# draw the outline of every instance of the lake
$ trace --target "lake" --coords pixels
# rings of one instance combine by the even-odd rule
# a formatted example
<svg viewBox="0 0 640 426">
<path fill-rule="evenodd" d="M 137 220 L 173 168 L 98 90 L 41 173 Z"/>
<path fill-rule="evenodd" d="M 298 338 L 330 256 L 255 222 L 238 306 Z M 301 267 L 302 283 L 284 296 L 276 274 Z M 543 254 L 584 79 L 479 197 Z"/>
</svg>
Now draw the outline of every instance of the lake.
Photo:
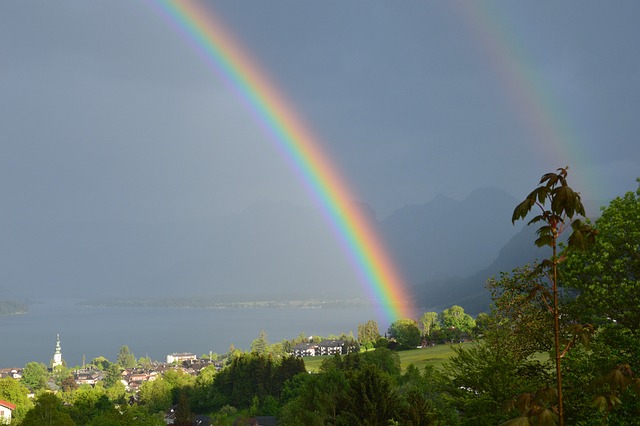
<svg viewBox="0 0 640 426">
<path fill-rule="evenodd" d="M 293 339 L 303 332 L 306 336 L 348 333 L 352 331 L 357 338 L 357 325 L 376 318 L 383 334 L 389 324 L 382 324 L 374 307 L 326 308 L 226 308 L 212 309 L 190 308 L 104 307 L 84 306 L 73 300 L 48 300 L 43 303 L 31 305 L 28 315 L 0 316 L 0 367 L 22 367 L 30 361 L 42 362 L 48 365 L 53 357 L 56 340 L 56 334 L 60 334 L 63 358 L 69 366 L 81 365 L 83 354 L 87 362 L 98 356 L 103 356 L 114 362 L 121 345 L 127 345 L 136 357 L 148 356 L 155 360 L 164 361 L 167 354 L 178 352 L 189 352 L 199 355 L 214 352 L 221 354 L 227 352 L 231 344 L 242 350 L 248 350 L 252 341 L 264 330 L 270 343 L 278 342 L 284 339 Z"/>
</svg>

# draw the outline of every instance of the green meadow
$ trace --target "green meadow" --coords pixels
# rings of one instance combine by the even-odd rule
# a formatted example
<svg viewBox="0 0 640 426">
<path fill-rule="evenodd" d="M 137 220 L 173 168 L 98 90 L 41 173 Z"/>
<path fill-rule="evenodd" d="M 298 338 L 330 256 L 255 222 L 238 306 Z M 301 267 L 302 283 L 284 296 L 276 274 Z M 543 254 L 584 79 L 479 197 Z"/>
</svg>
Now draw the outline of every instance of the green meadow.
<svg viewBox="0 0 640 426">
<path fill-rule="evenodd" d="M 408 365 L 413 364 L 421 370 L 427 365 L 432 365 L 438 368 L 442 367 L 444 363 L 454 355 L 453 346 L 460 346 L 460 344 L 444 344 L 433 347 L 416 349 L 398 352 L 403 373 Z M 307 371 L 318 372 L 321 364 L 324 359 L 329 358 L 329 356 L 324 356 L 320 357 L 305 357 L 304 360 Z M 464 343 L 463 346 L 474 344 L 472 343 Z"/>
</svg>

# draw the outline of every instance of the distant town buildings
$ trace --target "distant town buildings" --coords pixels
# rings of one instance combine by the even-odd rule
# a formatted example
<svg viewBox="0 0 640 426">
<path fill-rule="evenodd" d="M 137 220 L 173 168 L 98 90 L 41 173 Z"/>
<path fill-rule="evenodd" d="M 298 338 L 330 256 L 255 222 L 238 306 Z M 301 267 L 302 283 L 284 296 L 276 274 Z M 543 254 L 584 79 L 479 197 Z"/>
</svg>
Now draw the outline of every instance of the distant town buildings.
<svg viewBox="0 0 640 426">
<path fill-rule="evenodd" d="M 181 363 L 187 361 L 194 361 L 198 358 L 195 354 L 189 353 L 172 353 L 174 354 L 167 355 L 166 358 L 166 362 L 167 364 L 171 364 L 175 362 Z"/>
<path fill-rule="evenodd" d="M 342 354 L 346 354 L 357 351 L 357 346 L 352 342 L 348 342 L 344 340 L 324 340 L 318 343 L 311 342 L 295 345 L 292 349 L 292 355 L 299 357 L 316 356 Z"/>
</svg>

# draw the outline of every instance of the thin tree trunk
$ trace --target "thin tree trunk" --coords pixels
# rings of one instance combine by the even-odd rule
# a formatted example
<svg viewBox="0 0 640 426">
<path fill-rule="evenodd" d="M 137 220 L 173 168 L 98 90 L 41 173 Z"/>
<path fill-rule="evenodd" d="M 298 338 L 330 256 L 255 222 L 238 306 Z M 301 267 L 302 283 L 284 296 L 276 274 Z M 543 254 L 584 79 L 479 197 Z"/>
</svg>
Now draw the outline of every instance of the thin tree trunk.
<svg viewBox="0 0 640 426">
<path fill-rule="evenodd" d="M 560 331 L 559 320 L 558 297 L 557 278 L 557 250 L 556 229 L 554 229 L 553 244 L 553 278 L 552 282 L 553 298 L 554 333 L 555 353 L 555 357 L 557 381 L 558 407 L 559 425 L 564 426 L 563 394 L 562 391 L 562 385 L 561 362 L 559 337 Z"/>
</svg>

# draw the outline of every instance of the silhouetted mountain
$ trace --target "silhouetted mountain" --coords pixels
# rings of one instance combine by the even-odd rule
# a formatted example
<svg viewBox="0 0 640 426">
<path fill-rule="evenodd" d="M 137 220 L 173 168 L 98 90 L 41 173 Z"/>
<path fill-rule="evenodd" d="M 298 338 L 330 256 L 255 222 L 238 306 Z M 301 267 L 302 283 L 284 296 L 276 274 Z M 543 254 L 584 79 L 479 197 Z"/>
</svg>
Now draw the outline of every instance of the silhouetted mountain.
<svg viewBox="0 0 640 426">
<path fill-rule="evenodd" d="M 152 297 L 269 294 L 306 294 L 317 297 L 363 297 L 363 290 L 352 260 L 344 251 L 321 211 L 285 203 L 265 201 L 258 203 L 236 214 L 211 218 L 207 221 L 156 224 L 144 223 L 60 223 L 2 222 L 0 244 L 0 290 L 5 298 L 16 299 L 54 297 L 92 298 L 97 297 Z M 399 269 L 414 288 L 420 302 L 426 306 L 441 306 L 469 299 L 482 290 L 486 278 L 503 270 L 507 271 L 533 257 L 533 237 L 517 233 L 524 224 L 511 225 L 511 214 L 518 201 L 503 191 L 493 188 L 477 189 L 461 202 L 440 195 L 424 205 L 403 207 L 378 224 L 389 251 L 395 258 Z M 361 207 L 372 223 L 376 223 L 376 214 L 370 206 L 361 202 Z"/>
<path fill-rule="evenodd" d="M 522 225 L 518 224 L 514 227 L 511 223 L 511 214 L 518 201 L 505 192 L 495 188 L 476 189 L 462 202 L 440 195 L 424 205 L 407 206 L 397 211 L 381 223 L 382 233 L 406 281 L 414 285 L 426 281 L 431 281 L 456 276 L 461 277 L 472 274 L 490 263 L 495 259 L 501 247 L 518 232 Z"/>
<path fill-rule="evenodd" d="M 512 272 L 515 268 L 530 264 L 550 256 L 550 247 L 538 248 L 534 242 L 537 237 L 536 231 L 538 226 L 525 226 L 506 243 L 500 250 L 497 258 L 486 267 L 466 277 L 457 277 L 453 276 L 438 280 L 427 280 L 414 287 L 413 291 L 419 305 L 428 310 L 437 311 L 448 308 L 454 304 L 462 306 L 467 313 L 474 314 L 489 311 L 490 303 L 490 294 L 485 288 L 486 280 L 492 277 L 499 278 L 501 272 Z M 607 202 L 583 200 L 587 213 L 593 218 L 600 216 L 600 206 L 604 206 Z"/>
<path fill-rule="evenodd" d="M 427 281 L 414 287 L 414 293 L 419 305 L 423 306 L 426 310 L 439 311 L 455 304 L 463 307 L 467 313 L 474 314 L 481 312 L 489 312 L 490 296 L 485 287 L 486 280 L 494 276 L 498 278 L 501 272 L 510 272 L 514 269 L 548 256 L 547 250 L 539 248 L 534 244 L 536 227 L 525 227 L 508 242 L 500 251 L 497 258 L 487 267 L 467 277 L 452 277 L 440 280 Z"/>
</svg>

